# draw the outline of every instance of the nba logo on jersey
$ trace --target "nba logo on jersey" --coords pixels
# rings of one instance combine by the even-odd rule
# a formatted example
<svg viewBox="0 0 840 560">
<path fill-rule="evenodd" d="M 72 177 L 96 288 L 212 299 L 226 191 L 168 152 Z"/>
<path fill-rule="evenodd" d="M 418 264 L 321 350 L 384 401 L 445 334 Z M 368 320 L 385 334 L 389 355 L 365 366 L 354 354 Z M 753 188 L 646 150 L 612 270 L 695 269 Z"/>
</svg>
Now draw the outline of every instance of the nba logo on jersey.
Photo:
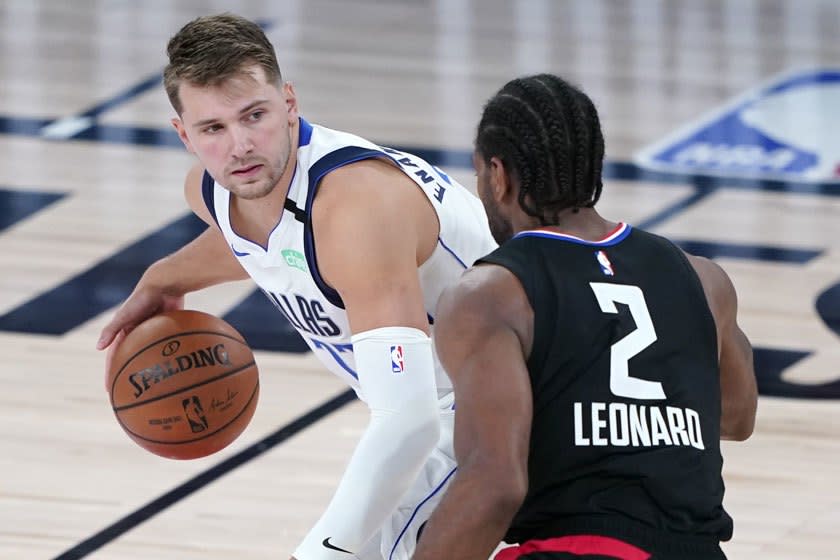
<svg viewBox="0 0 840 560">
<path fill-rule="evenodd" d="M 658 170 L 719 175 L 829 183 L 840 183 L 840 87 L 840 69 L 816 69 L 800 71 L 777 77 L 735 99 L 728 104 L 640 152 L 635 159 L 640 165 Z"/>
<path fill-rule="evenodd" d="M 390 352 L 391 356 L 392 373 L 403 373 L 405 368 L 404 357 L 404 351 L 401 345 L 391 346 Z"/>
<path fill-rule="evenodd" d="M 614 271 L 610 262 L 605 252 L 600 250 L 595 253 L 596 259 L 603 273 L 608 276 L 614 276 Z"/>
</svg>

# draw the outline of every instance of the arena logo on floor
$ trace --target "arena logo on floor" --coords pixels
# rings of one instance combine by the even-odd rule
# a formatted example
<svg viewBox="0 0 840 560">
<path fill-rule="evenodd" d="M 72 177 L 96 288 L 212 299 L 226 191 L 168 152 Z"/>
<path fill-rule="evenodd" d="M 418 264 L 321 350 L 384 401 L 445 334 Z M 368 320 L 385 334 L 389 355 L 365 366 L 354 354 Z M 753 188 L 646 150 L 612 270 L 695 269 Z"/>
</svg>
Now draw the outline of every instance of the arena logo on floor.
<svg viewBox="0 0 840 560">
<path fill-rule="evenodd" d="M 740 96 L 725 106 L 689 124 L 663 140 L 640 151 L 635 159 L 640 166 L 661 171 L 821 183 L 840 183 L 840 69 L 813 69 L 785 73 Z"/>
</svg>

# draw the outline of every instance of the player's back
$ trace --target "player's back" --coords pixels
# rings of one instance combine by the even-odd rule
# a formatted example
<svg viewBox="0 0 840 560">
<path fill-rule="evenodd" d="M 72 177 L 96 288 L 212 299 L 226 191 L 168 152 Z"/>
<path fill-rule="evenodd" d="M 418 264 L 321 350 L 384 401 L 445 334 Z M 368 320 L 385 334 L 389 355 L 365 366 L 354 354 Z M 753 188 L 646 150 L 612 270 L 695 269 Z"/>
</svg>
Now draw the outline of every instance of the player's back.
<svg viewBox="0 0 840 560">
<path fill-rule="evenodd" d="M 723 488 L 719 442 L 720 401 L 716 328 L 700 282 L 684 254 L 666 239 L 621 224 L 608 238 L 594 243 L 547 231 L 523 232 L 481 261 L 504 265 L 520 279 L 534 311 L 534 341 L 528 364 L 534 398 L 533 421 L 529 459 L 529 492 L 505 540 L 512 542 L 575 533 L 604 534 L 621 538 L 631 534 L 649 544 L 667 542 L 717 551 L 717 541 L 730 538 L 733 523 L 722 507 Z"/>
</svg>

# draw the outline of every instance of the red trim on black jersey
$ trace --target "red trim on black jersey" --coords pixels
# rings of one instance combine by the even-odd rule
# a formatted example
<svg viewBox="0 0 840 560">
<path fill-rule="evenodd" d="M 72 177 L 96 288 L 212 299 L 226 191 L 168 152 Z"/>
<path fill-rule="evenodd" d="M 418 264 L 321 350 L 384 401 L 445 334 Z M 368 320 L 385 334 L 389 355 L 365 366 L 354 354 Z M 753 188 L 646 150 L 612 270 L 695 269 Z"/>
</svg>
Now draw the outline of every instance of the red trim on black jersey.
<svg viewBox="0 0 840 560">
<path fill-rule="evenodd" d="M 545 228 L 539 228 L 531 230 L 525 230 L 516 235 L 519 235 L 525 233 L 545 233 L 571 240 L 582 241 L 587 243 L 600 244 L 605 243 L 622 234 L 627 227 L 627 224 L 623 222 L 618 222 L 615 228 L 600 240 L 588 241 L 576 236 L 553 229 Z"/>
<path fill-rule="evenodd" d="M 594 535 L 574 535 L 542 540 L 531 540 L 519 545 L 503 549 L 495 556 L 494 560 L 514 560 L 528 554 L 539 552 L 566 552 L 580 556 L 591 555 L 607 556 L 619 560 L 649 560 L 651 554 L 623 541 L 609 537 Z"/>
</svg>

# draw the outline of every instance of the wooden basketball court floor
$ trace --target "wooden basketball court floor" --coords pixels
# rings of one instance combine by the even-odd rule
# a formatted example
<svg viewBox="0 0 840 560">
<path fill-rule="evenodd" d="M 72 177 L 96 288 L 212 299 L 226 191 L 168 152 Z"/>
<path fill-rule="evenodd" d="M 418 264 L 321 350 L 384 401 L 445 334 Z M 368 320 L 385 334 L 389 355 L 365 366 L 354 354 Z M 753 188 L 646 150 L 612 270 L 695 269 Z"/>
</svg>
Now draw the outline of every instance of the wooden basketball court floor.
<svg viewBox="0 0 840 560">
<path fill-rule="evenodd" d="M 304 115 L 311 121 L 361 134 L 377 142 L 421 152 L 466 185 L 473 185 L 468 153 L 482 103 L 510 77 L 547 70 L 563 75 L 587 89 L 601 111 L 609 160 L 602 213 L 677 239 L 693 251 L 715 257 L 730 273 L 740 293 L 740 321 L 755 345 L 761 391 L 756 432 L 747 443 L 724 444 L 726 506 L 735 519 L 735 536 L 724 548 L 732 559 L 836 558 L 840 517 L 840 283 L 840 185 L 828 179 L 791 176 L 786 180 L 759 180 L 736 173 L 650 170 L 634 159 L 644 149 L 780 75 L 809 68 L 840 69 L 840 4 L 832 0 L 557 0 L 298 0 L 250 1 L 0 0 L 0 483 L 0 558 L 7 560 L 91 558 L 99 559 L 286 558 L 325 505 L 366 422 L 366 411 L 300 347 L 280 317 L 246 282 L 190 295 L 186 305 L 227 317 L 253 341 L 261 369 L 262 397 L 250 428 L 228 450 L 190 463 L 165 460 L 142 451 L 122 433 L 112 415 L 103 385 L 103 356 L 94 350 L 96 335 L 147 264 L 191 238 L 197 230 L 181 197 L 182 176 L 192 161 L 167 128 L 171 114 L 159 78 L 168 37 L 194 16 L 230 9 L 261 22 L 277 48 L 284 75 L 296 85 Z M 838 112 L 815 102 L 794 118 L 828 127 Z M 814 136 L 829 150 L 832 134 L 815 130 Z"/>
</svg>

